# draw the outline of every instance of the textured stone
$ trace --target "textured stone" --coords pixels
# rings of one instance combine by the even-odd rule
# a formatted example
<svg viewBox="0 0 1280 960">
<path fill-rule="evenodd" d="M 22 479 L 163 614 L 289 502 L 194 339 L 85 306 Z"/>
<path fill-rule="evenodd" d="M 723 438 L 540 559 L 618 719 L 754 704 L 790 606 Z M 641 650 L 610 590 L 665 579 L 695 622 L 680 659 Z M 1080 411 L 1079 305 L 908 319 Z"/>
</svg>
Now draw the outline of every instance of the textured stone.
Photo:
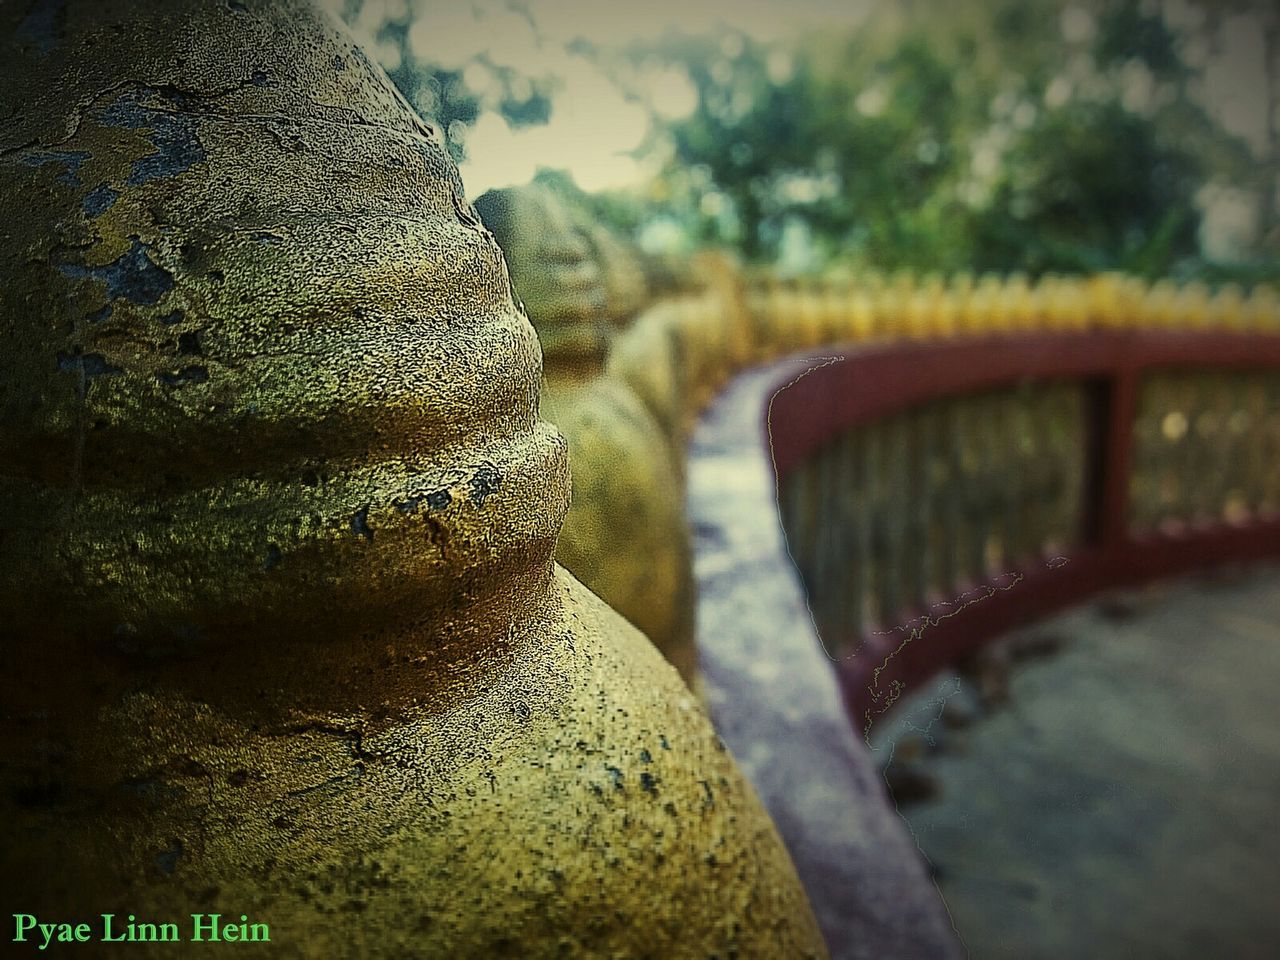
<svg viewBox="0 0 1280 960">
<path fill-rule="evenodd" d="M 302 2 L 91 2 L 3 7 L 0 260 L 0 591 L 9 655 L 0 678 L 5 902 L 52 919 L 124 910 L 157 922 L 213 911 L 271 924 L 270 956 L 823 956 L 825 950 L 775 831 L 689 693 L 646 641 L 552 561 L 569 496 L 564 441 L 536 416 L 540 353 L 534 332 L 513 304 L 499 249 L 464 199 L 456 171 L 435 139 L 346 35 Z"/>
<path fill-rule="evenodd" d="M 504 251 L 516 296 L 538 333 L 545 355 L 596 361 L 606 354 L 611 331 L 606 309 L 608 288 L 600 265 L 592 255 L 590 239 L 576 222 L 571 210 L 556 194 L 540 186 L 490 190 L 476 200 L 476 209 Z"/>
<path fill-rule="evenodd" d="M 557 560 L 648 636 L 691 683 L 696 680 L 691 552 L 685 518 L 679 454 L 645 405 L 621 379 L 604 374 L 603 366 L 612 338 L 613 325 L 627 319 L 643 297 L 643 277 L 625 245 L 579 210 L 541 186 L 490 191 L 477 200 L 477 208 L 507 254 L 516 291 L 541 338 L 545 359 L 540 412 L 567 437 L 573 481 L 572 503 L 557 549 Z"/>
<path fill-rule="evenodd" d="M 568 440 L 573 480 L 572 504 L 557 547 L 556 559 L 650 638 L 689 682 L 697 681 L 697 657 L 693 627 L 694 603 L 691 548 L 684 512 L 684 499 L 679 470 L 654 419 L 628 388 L 607 375 L 584 380 L 549 373 L 542 386 L 541 413 L 564 433 Z"/>
</svg>

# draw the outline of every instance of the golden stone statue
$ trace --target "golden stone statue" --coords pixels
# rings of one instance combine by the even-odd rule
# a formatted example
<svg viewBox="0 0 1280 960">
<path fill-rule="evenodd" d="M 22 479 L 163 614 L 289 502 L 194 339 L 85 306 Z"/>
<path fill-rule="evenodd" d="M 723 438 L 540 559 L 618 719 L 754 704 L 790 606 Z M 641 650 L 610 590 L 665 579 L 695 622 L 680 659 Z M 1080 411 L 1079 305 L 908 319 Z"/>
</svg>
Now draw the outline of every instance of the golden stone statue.
<svg viewBox="0 0 1280 960">
<path fill-rule="evenodd" d="M 539 344 L 513 303 L 499 250 L 464 198 L 456 170 L 435 138 L 343 31 L 300 1 L 72 2 L 4 5 L 0 221 L 0 592 L 6 653 L 2 681 L 4 903 L 40 929 L 114 916 L 114 933 L 173 929 L 188 941 L 217 914 L 245 940 L 269 927 L 269 942 L 245 953 L 278 957 L 698 956 L 799 957 L 825 953 L 792 866 L 767 818 L 678 676 L 642 637 L 552 561 L 569 491 L 564 441 L 536 416 Z M 172 947 L 141 935 L 131 956 L 175 955 Z"/>
<path fill-rule="evenodd" d="M 506 254 L 516 292 L 541 339 L 544 359 L 540 414 L 562 431 L 569 444 L 573 499 L 557 548 L 557 560 L 648 636 L 691 683 L 696 683 L 697 661 L 694 639 L 694 594 L 691 545 L 684 514 L 683 486 L 676 455 L 658 423 L 633 391 L 619 378 L 603 375 L 614 328 L 625 324 L 644 299 L 644 275 L 620 242 L 550 190 L 538 185 L 489 191 L 475 205 Z"/>
</svg>

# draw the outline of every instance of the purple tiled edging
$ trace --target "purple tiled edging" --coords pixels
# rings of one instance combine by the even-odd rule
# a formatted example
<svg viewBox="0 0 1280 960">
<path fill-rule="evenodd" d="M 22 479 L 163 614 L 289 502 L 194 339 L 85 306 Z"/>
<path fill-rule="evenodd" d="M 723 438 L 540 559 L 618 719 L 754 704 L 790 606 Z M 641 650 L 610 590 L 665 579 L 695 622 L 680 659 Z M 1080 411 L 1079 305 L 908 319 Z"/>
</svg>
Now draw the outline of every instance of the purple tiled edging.
<svg viewBox="0 0 1280 960">
<path fill-rule="evenodd" d="M 758 425 L 780 371 L 777 365 L 740 376 L 713 402 L 695 431 L 688 458 L 688 517 L 693 528 L 699 597 L 698 638 L 707 695 L 715 724 L 771 814 L 793 858 L 835 960 L 894 958 L 940 960 L 965 956 L 942 901 L 905 826 L 888 799 L 882 777 L 846 714 L 832 665 L 816 635 L 798 576 L 789 558 L 779 522 L 771 462 Z M 798 375 L 808 364 L 794 361 Z"/>
</svg>

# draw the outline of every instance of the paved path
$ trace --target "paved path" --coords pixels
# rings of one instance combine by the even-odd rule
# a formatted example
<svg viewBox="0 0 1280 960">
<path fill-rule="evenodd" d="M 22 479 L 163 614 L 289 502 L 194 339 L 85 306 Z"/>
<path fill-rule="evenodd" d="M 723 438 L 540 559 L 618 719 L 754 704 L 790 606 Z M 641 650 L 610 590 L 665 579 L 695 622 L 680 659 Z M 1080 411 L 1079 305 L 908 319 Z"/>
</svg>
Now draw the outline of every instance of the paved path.
<svg viewBox="0 0 1280 960">
<path fill-rule="evenodd" d="M 911 703 L 876 740 L 881 760 L 892 754 L 891 777 L 926 794 L 932 780 L 936 796 L 902 808 L 920 846 L 930 860 L 957 929 L 974 958 L 1116 960 L 1280 957 L 1280 568 L 1272 566 L 1229 575 L 1185 580 L 1071 611 L 1023 635 L 1059 646 L 1058 652 L 1019 664 L 997 651 L 973 672 L 995 695 L 989 709 L 975 706 L 977 683 L 951 676 Z"/>
</svg>

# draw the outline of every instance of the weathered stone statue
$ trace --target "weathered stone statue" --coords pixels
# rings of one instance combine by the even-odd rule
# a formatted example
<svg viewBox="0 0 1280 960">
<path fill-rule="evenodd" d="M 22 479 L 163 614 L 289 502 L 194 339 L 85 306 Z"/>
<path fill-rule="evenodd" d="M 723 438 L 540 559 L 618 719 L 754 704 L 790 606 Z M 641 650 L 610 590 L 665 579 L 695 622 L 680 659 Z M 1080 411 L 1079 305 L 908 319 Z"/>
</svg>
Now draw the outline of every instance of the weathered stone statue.
<svg viewBox="0 0 1280 960">
<path fill-rule="evenodd" d="M 545 354 L 540 413 L 559 428 L 568 440 L 573 486 L 572 504 L 557 548 L 557 560 L 643 631 L 689 681 L 696 679 L 692 562 L 679 469 L 667 437 L 634 392 L 618 378 L 602 375 L 614 327 L 628 321 L 643 300 L 643 273 L 618 241 L 548 189 L 536 186 L 489 191 L 477 200 L 477 209 L 506 252 L 516 293 L 539 334 Z"/>
<path fill-rule="evenodd" d="M 347 36 L 300 1 L 72 2 L 0 6 L 0 270 L 0 587 L 3 904 L 43 923 L 86 922 L 97 941 L 108 913 L 123 936 L 129 916 L 189 943 L 210 915 L 271 941 L 244 953 L 277 957 L 800 957 L 825 953 L 778 836 L 679 678 L 644 639 L 552 561 L 569 490 L 564 441 L 537 418 L 538 342 L 513 303 L 498 248 L 464 199 L 455 169 L 437 142 Z M 168 943 L 138 942 L 130 956 L 186 954 Z"/>
</svg>

